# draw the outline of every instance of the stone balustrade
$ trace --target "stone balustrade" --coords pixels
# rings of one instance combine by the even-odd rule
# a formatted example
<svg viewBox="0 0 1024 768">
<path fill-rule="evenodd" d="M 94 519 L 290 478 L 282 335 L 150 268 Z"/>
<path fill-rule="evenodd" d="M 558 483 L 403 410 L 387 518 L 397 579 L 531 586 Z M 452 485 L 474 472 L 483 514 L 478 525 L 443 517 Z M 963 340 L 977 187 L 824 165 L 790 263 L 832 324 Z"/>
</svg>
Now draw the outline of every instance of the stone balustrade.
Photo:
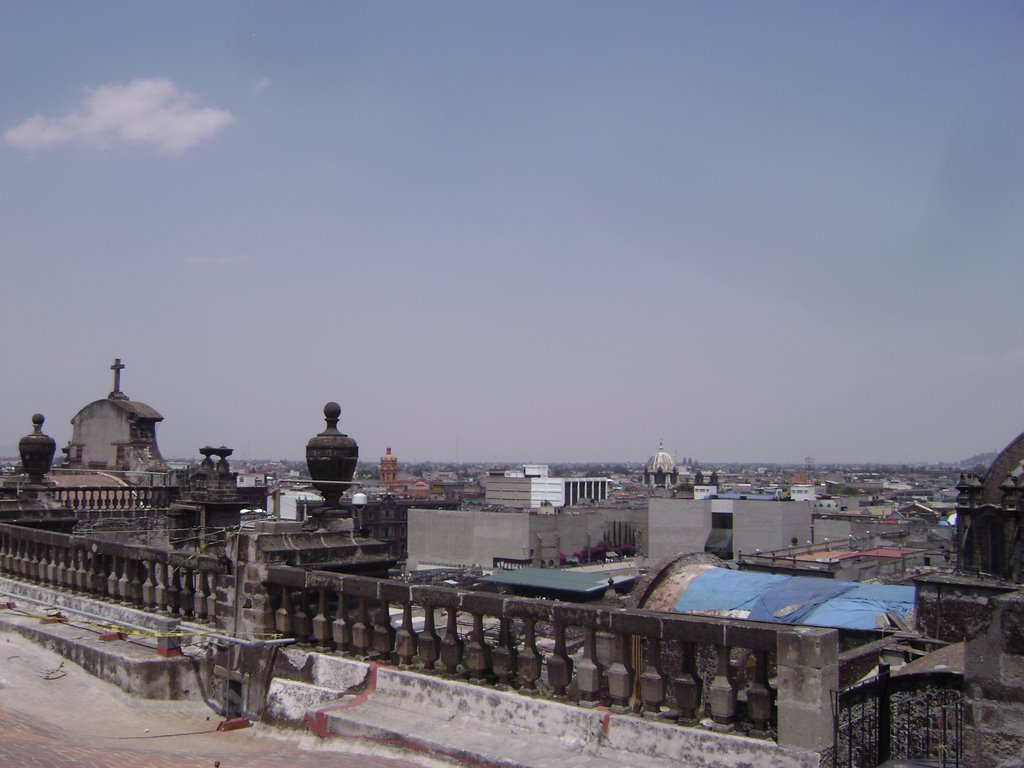
<svg viewBox="0 0 1024 768">
<path fill-rule="evenodd" d="M 172 615 L 200 623 L 213 623 L 217 613 L 217 582 L 226 571 L 226 564 L 216 557 L 151 547 L 130 545 L 10 525 L 0 525 L 0 571 L 15 577 L 52 587 L 114 600 L 143 610 Z"/>
<path fill-rule="evenodd" d="M 295 568 L 270 566 L 267 577 L 273 626 L 264 628 L 326 651 L 480 683 L 516 687 L 524 694 L 548 696 L 590 707 L 605 705 L 615 712 L 670 719 L 685 725 L 710 724 L 715 730 L 745 732 L 754 737 L 778 737 L 779 713 L 795 704 L 805 720 L 809 703 L 816 705 L 835 688 L 837 636 L 833 630 L 816 630 L 817 655 L 805 660 L 793 652 L 794 640 L 784 645 L 782 637 L 802 630 L 761 623 L 554 602 Z M 806 663 L 817 668 L 812 692 L 804 684 Z M 824 729 L 832 728 L 827 707 L 820 716 Z M 777 694 L 775 679 L 784 680 L 787 690 Z M 806 726 L 789 717 L 794 733 Z M 550 640 L 542 646 L 538 640 L 541 633 Z M 780 697 L 787 692 L 794 694 L 787 702 Z"/>
<path fill-rule="evenodd" d="M 270 632 L 309 645 L 317 651 L 398 665 L 404 668 L 591 707 L 606 706 L 614 711 L 774 740 L 780 745 L 825 754 L 832 746 L 831 694 L 838 686 L 838 633 L 832 630 L 548 601 L 425 585 L 269 563 L 233 562 L 228 558 L 113 542 L 10 525 L 0 525 L 0 571 L 14 577 L 216 627 L 218 631 L 263 638 Z"/>
<path fill-rule="evenodd" d="M 106 511 L 124 511 L 144 509 L 165 508 L 170 505 L 172 488 L 157 486 L 133 487 L 98 487 L 80 486 L 78 487 L 57 487 L 52 489 L 53 498 L 67 508 L 77 512 Z"/>
</svg>

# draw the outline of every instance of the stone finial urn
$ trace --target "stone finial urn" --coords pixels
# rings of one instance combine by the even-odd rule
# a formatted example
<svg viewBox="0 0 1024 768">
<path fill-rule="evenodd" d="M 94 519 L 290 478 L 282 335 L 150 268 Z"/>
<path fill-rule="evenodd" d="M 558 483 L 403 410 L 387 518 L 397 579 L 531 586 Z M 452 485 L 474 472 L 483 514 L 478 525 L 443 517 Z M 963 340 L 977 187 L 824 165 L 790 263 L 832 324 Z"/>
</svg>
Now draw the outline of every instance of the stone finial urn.
<svg viewBox="0 0 1024 768">
<path fill-rule="evenodd" d="M 337 402 L 328 402 L 323 409 L 327 428 L 307 442 L 306 451 L 307 467 L 318 491 L 323 495 L 326 508 L 338 508 L 340 497 L 346 489 L 345 483 L 350 482 L 354 475 L 358 460 L 358 446 L 355 440 L 337 429 L 341 408 Z"/>
<path fill-rule="evenodd" d="M 41 428 L 45 420 L 43 414 L 34 414 L 31 419 L 35 430 L 19 440 L 19 452 L 24 472 L 29 475 L 30 483 L 38 485 L 45 484 L 45 476 L 50 470 L 56 447 L 55 440 L 49 436 L 42 433 Z"/>
</svg>

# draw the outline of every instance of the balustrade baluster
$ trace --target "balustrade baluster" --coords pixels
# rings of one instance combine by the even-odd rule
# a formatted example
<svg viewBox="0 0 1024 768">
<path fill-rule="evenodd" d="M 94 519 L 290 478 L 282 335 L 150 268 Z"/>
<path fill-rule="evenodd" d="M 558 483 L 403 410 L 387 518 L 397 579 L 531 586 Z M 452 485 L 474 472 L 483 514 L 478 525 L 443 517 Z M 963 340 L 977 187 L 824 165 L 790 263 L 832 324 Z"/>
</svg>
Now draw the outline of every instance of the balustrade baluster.
<svg viewBox="0 0 1024 768">
<path fill-rule="evenodd" d="M 180 600 L 180 591 L 179 587 L 180 573 L 180 565 L 175 565 L 168 561 L 166 565 L 166 571 L 167 579 L 165 595 L 166 599 L 166 610 L 173 616 L 179 616 Z"/>
<path fill-rule="evenodd" d="M 356 620 L 352 627 L 352 648 L 356 656 L 366 658 L 369 654 L 369 650 L 372 644 L 372 629 L 369 618 L 368 598 L 360 593 L 357 597 L 357 605 Z"/>
<path fill-rule="evenodd" d="M 400 666 L 409 667 L 416 653 L 416 646 L 417 636 L 413 628 L 412 619 L 412 602 L 411 591 L 409 585 L 393 582 L 382 582 L 380 586 L 380 592 L 383 598 L 402 607 L 402 619 L 401 626 L 389 637 L 393 650 L 393 654 Z"/>
<path fill-rule="evenodd" d="M 73 539 L 68 548 L 68 566 L 65 578 L 65 583 L 70 590 L 76 592 L 80 591 L 81 562 L 83 555 L 82 549 Z"/>
<path fill-rule="evenodd" d="M 322 647 L 327 645 L 331 639 L 329 622 L 327 618 L 327 590 L 324 588 L 318 588 L 318 607 L 316 616 L 312 619 L 312 635 L 314 643 Z"/>
<path fill-rule="evenodd" d="M 503 615 L 499 619 L 499 632 L 498 641 L 491 653 L 491 661 L 493 672 L 498 678 L 500 687 L 509 687 L 517 665 L 517 651 L 514 645 L 511 620 Z"/>
<path fill-rule="evenodd" d="M 40 567 L 40 580 L 42 583 L 52 585 L 56 583 L 56 573 L 55 550 L 54 544 L 49 543 L 43 544 L 43 555 Z"/>
<path fill-rule="evenodd" d="M 484 616 L 479 613 L 472 613 L 473 628 L 464 650 L 467 670 L 472 681 L 481 683 L 490 669 L 491 663 L 491 650 L 485 639 L 484 632 Z"/>
<path fill-rule="evenodd" d="M 212 571 L 207 574 L 208 582 L 207 580 L 208 588 L 205 607 L 205 617 L 208 622 L 214 622 L 216 618 L 218 602 L 217 598 L 218 580 L 218 574 Z"/>
<path fill-rule="evenodd" d="M 422 670 L 430 672 L 436 671 L 438 661 L 441 657 L 442 640 L 437 631 L 436 620 L 436 610 L 440 608 L 447 608 L 457 607 L 459 597 L 457 592 L 446 588 L 433 586 L 414 586 L 411 590 L 413 602 L 424 607 L 424 628 L 418 637 L 418 647 Z"/>
<path fill-rule="evenodd" d="M 41 580 L 41 574 L 45 557 L 42 544 L 38 542 L 31 542 L 30 549 L 30 560 L 27 575 L 31 580 L 36 581 Z"/>
<path fill-rule="evenodd" d="M 208 598 L 207 583 L 207 573 L 198 566 L 194 572 L 195 588 L 193 599 L 193 614 L 196 621 L 202 623 L 207 620 L 207 602 Z"/>
<path fill-rule="evenodd" d="M 156 592 L 155 563 L 149 559 L 143 559 L 143 565 L 146 575 L 142 587 L 141 595 L 144 608 L 151 610 L 158 609 L 156 598 Z"/>
<path fill-rule="evenodd" d="M 111 599 L 116 600 L 118 596 L 118 580 L 119 574 L 118 557 L 115 553 L 110 556 L 110 569 L 106 584 L 106 595 Z"/>
<path fill-rule="evenodd" d="M 6 572 L 10 572 L 10 544 L 11 546 L 10 536 L 6 534 L 0 534 L 0 569 Z"/>
<path fill-rule="evenodd" d="M 105 595 L 106 585 L 106 557 L 98 552 L 98 549 L 94 543 L 89 551 L 89 578 L 88 591 L 93 594 L 100 596 Z"/>
<path fill-rule="evenodd" d="M 293 618 L 294 631 L 296 639 L 303 644 L 307 644 L 311 642 L 312 628 L 309 594 L 309 590 L 304 586 L 299 589 L 299 598 L 298 605 Z"/>
<path fill-rule="evenodd" d="M 540 677 L 542 660 L 536 648 L 535 621 L 530 618 L 523 618 L 524 631 L 523 644 L 517 660 L 517 667 L 521 688 L 527 691 L 535 691 L 537 682 Z"/>
<path fill-rule="evenodd" d="M 638 666 L 633 672 L 638 674 L 637 681 L 644 717 L 656 717 L 661 715 L 666 699 L 667 681 L 661 665 L 661 655 L 663 631 L 663 614 L 647 611 L 634 611 L 626 613 L 611 613 L 612 626 L 624 639 L 628 667 L 633 659 Z M 611 688 L 619 669 L 609 670 L 609 687 Z M 633 681 L 630 676 L 625 679 L 632 689 Z M 626 693 L 627 705 L 630 694 Z"/>
<path fill-rule="evenodd" d="M 27 550 L 27 542 L 23 540 L 16 541 L 16 556 L 14 559 L 14 565 L 13 572 L 18 576 L 23 576 L 25 571 L 26 556 Z"/>
<path fill-rule="evenodd" d="M 34 580 L 38 568 L 36 560 L 37 556 L 37 546 L 35 542 L 29 541 L 25 541 L 24 558 L 20 575 L 28 579 Z"/>
<path fill-rule="evenodd" d="M 602 669 L 597 657 L 597 630 L 595 624 L 583 627 L 583 656 L 577 666 L 576 676 L 580 697 L 580 705 L 592 707 L 599 705 L 599 698 L 602 674 Z"/>
<path fill-rule="evenodd" d="M 345 603 L 345 594 L 343 589 L 336 589 L 337 606 L 335 610 L 334 619 L 331 624 L 331 632 L 336 649 L 343 654 L 349 651 L 351 644 L 351 630 L 347 618 L 347 613 Z"/>
<path fill-rule="evenodd" d="M 294 637 L 292 614 L 292 602 L 291 589 L 286 586 L 280 586 L 280 606 L 275 612 L 275 628 L 277 632 L 285 637 Z"/>
<path fill-rule="evenodd" d="M 132 558 L 128 555 L 122 555 L 122 570 L 118 582 L 118 591 L 119 597 L 122 602 L 129 603 L 133 602 L 132 585 L 134 578 L 132 572 L 134 564 Z"/>
<path fill-rule="evenodd" d="M 410 668 L 417 651 L 417 634 L 414 629 L 412 618 L 412 602 L 406 601 L 403 605 L 403 611 L 402 624 L 395 637 L 395 651 L 401 668 Z"/>
<path fill-rule="evenodd" d="M 717 730 L 733 730 L 736 711 L 736 685 L 731 672 L 730 663 L 730 647 L 724 644 L 716 646 L 717 658 L 717 669 L 708 691 L 708 699 L 710 707 L 710 713 Z"/>
<path fill-rule="evenodd" d="M 194 569 L 183 564 L 179 568 L 181 587 L 179 594 L 179 615 L 183 618 L 191 618 L 194 614 L 194 597 L 195 593 L 193 585 Z"/>
<path fill-rule="evenodd" d="M 16 576 L 20 576 L 22 574 L 24 558 L 25 542 L 19 539 L 14 542 L 14 555 L 12 558 L 12 571 Z"/>
<path fill-rule="evenodd" d="M 379 660 L 390 661 L 395 633 L 390 621 L 390 602 L 382 597 L 376 611 L 371 644 L 372 655 Z"/>
<path fill-rule="evenodd" d="M 498 617 L 502 615 L 504 604 L 502 598 L 496 596 L 467 593 L 461 596 L 461 608 L 472 615 L 473 628 L 466 641 L 464 651 L 465 665 L 471 681 L 481 683 L 490 672 L 492 667 L 492 650 L 486 639 L 484 629 L 484 618 L 487 614 Z"/>
<path fill-rule="evenodd" d="M 600 701 L 602 670 L 597 658 L 597 629 L 606 619 L 606 612 L 598 610 L 580 611 L 577 621 L 583 626 L 583 657 L 577 667 L 577 686 L 580 690 L 580 702 L 582 707 L 596 707 Z"/>
<path fill-rule="evenodd" d="M 88 569 L 88 553 L 85 547 L 78 545 L 73 547 L 75 555 L 73 561 L 73 573 L 69 574 L 72 584 L 74 590 L 80 592 L 86 592 L 90 581 Z"/>
<path fill-rule="evenodd" d="M 704 639 L 704 635 L 694 631 L 694 624 L 680 617 L 665 617 L 663 621 L 662 636 L 664 640 L 678 644 L 679 672 L 670 680 L 679 723 L 685 725 L 695 725 L 702 715 L 703 682 L 697 668 L 697 644 L 699 640 Z M 697 628 L 703 630 L 704 624 L 697 624 Z"/>
<path fill-rule="evenodd" d="M 69 585 L 67 579 L 69 571 L 67 564 L 68 554 L 68 548 L 63 545 L 57 545 L 56 552 L 55 583 L 59 589 L 66 589 Z"/>
<path fill-rule="evenodd" d="M 440 659 L 447 675 L 455 675 L 462 660 L 464 644 L 458 633 L 458 608 L 454 604 L 447 607 L 447 620 L 445 634 L 441 640 L 440 649 Z"/>
<path fill-rule="evenodd" d="M 631 656 L 631 635 L 613 629 L 613 635 L 611 641 L 611 663 L 606 671 L 606 675 L 612 712 L 623 713 L 630 711 L 629 700 L 632 692 L 634 679 Z M 620 614 L 611 614 L 614 623 Z"/>
<path fill-rule="evenodd" d="M 644 668 L 639 677 L 640 695 L 643 706 L 643 713 L 645 717 L 658 717 L 662 715 L 667 695 L 666 677 L 663 671 L 661 662 L 662 646 L 660 638 L 656 637 L 647 638 L 646 645 L 643 649 L 645 658 Z"/>
<path fill-rule="evenodd" d="M 26 541 L 26 556 L 22 575 L 31 580 L 36 580 L 38 577 L 38 570 L 39 546 L 36 542 L 30 541 Z"/>
<path fill-rule="evenodd" d="M 440 637 L 436 634 L 435 619 L 435 607 L 429 604 L 424 606 L 424 630 L 418 634 L 418 646 L 422 669 L 431 672 L 435 671 L 437 661 L 440 655 Z"/>
<path fill-rule="evenodd" d="M 562 611 L 563 606 L 557 605 L 552 610 L 555 646 L 552 654 L 547 657 L 546 664 L 548 682 L 551 687 L 554 697 L 560 699 L 567 697 L 567 689 L 572 680 L 573 670 L 573 663 L 567 652 L 566 645 L 566 629 L 565 620 L 569 611 Z"/>
<path fill-rule="evenodd" d="M 523 626 L 522 646 L 517 656 L 516 668 L 522 693 L 536 693 L 537 683 L 541 675 L 543 660 L 536 646 L 536 622 L 550 619 L 550 604 L 539 601 L 519 599 L 509 599 L 506 603 L 506 614 L 521 621 Z"/>
<path fill-rule="evenodd" d="M 155 585 L 154 593 L 155 609 L 162 613 L 168 612 L 168 572 L 169 564 L 161 560 L 156 562 L 154 571 Z"/>
<path fill-rule="evenodd" d="M 746 689 L 747 713 L 753 723 L 751 735 L 766 738 L 769 734 L 769 723 L 771 719 L 771 692 L 768 686 L 767 661 L 767 652 L 754 650 L 752 654 L 754 663 L 752 678 Z"/>
</svg>

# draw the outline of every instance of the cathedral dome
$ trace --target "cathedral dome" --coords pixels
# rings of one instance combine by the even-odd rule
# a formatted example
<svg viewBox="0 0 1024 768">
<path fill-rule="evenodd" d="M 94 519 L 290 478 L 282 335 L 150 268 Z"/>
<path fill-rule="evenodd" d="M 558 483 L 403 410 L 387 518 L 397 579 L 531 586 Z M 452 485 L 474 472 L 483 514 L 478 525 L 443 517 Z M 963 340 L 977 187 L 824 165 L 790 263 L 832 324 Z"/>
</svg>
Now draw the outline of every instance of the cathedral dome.
<svg viewBox="0 0 1024 768">
<path fill-rule="evenodd" d="M 649 473 L 659 472 L 668 473 L 672 473 L 676 471 L 676 466 L 674 460 L 670 454 L 663 450 L 663 446 L 659 445 L 659 450 L 648 459 L 645 470 Z"/>
</svg>

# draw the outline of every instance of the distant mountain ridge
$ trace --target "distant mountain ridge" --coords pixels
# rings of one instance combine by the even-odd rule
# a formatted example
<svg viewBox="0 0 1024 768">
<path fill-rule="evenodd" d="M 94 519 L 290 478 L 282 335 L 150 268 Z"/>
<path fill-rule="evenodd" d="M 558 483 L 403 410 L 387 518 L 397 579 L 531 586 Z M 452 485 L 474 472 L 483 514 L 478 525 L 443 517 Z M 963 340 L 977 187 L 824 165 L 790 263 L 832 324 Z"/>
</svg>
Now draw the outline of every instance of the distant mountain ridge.
<svg viewBox="0 0 1024 768">
<path fill-rule="evenodd" d="M 971 457 L 961 460 L 957 465 L 962 468 L 973 468 L 982 465 L 987 469 L 998 456 L 998 452 L 993 451 L 991 452 L 977 454 Z"/>
</svg>

